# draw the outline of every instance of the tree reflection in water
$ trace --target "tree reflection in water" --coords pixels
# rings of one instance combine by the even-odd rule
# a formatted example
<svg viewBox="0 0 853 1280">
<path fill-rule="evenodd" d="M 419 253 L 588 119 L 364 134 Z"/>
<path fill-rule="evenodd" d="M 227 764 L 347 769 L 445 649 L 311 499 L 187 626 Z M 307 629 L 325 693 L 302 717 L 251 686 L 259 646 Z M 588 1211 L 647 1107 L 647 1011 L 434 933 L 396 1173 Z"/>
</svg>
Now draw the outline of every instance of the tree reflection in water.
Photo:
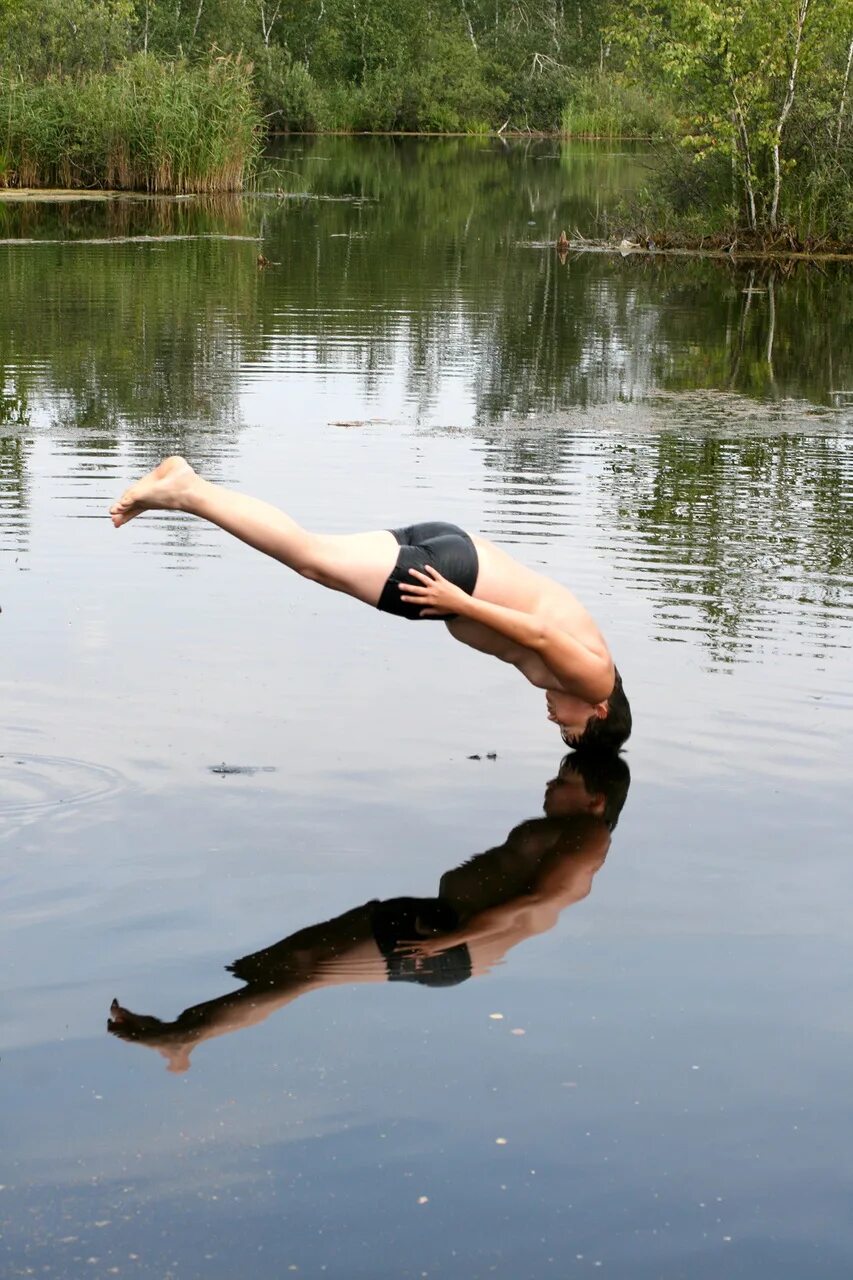
<svg viewBox="0 0 853 1280">
<path fill-rule="evenodd" d="M 285 380 L 288 352 L 308 352 L 319 376 L 354 370 L 376 398 L 402 368 L 418 420 L 440 423 L 447 388 L 462 381 L 470 391 L 471 417 L 463 426 L 486 441 L 487 480 L 559 497 L 582 455 L 596 454 L 598 514 L 612 542 L 634 537 L 649 552 L 640 587 L 655 579 L 665 608 L 689 595 L 701 630 L 719 658 L 734 656 L 768 607 L 785 600 L 829 610 L 849 589 L 851 534 L 850 408 L 843 393 L 853 388 L 853 295 L 843 269 L 782 271 L 663 258 L 559 257 L 550 246 L 563 228 L 593 231 L 596 215 L 643 175 L 642 156 L 572 144 L 504 144 L 495 140 L 321 140 L 295 141 L 269 160 L 266 191 L 241 199 L 72 206 L 0 205 L 3 234 L 57 240 L 114 234 L 196 235 L 196 240 L 75 247 L 66 243 L 0 247 L 6 274 L 4 324 L 0 330 L 0 404 L 28 406 L 25 418 L 4 410 L 0 456 L 0 536 L 14 543 L 25 535 L 29 441 L 48 429 L 62 439 L 66 460 L 108 458 L 128 447 L 150 461 L 170 452 L 188 453 L 214 478 L 241 430 L 240 397 L 245 366 Z M 276 270 L 256 270 L 257 244 L 204 237 L 259 236 Z"/>
</svg>

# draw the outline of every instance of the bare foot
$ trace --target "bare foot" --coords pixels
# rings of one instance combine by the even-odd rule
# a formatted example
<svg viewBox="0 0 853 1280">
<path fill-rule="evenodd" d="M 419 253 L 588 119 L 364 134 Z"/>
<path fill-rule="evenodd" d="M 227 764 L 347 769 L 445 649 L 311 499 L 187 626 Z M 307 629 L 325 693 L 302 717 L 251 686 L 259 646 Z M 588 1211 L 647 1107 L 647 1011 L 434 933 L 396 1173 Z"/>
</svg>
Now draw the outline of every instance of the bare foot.
<svg viewBox="0 0 853 1280">
<path fill-rule="evenodd" d="M 184 1073 L 190 1069 L 190 1055 L 196 1038 L 178 1029 L 177 1025 L 164 1022 L 153 1016 L 136 1014 L 121 1005 L 114 999 L 111 1005 L 107 1028 L 109 1033 L 125 1041 L 138 1043 L 157 1050 L 166 1061 L 168 1070 L 173 1073 Z"/>
<path fill-rule="evenodd" d="M 129 488 L 110 509 L 110 516 L 116 529 L 147 510 L 154 509 L 180 510 L 196 474 L 183 457 L 171 456 L 162 461 L 157 467 Z"/>
</svg>

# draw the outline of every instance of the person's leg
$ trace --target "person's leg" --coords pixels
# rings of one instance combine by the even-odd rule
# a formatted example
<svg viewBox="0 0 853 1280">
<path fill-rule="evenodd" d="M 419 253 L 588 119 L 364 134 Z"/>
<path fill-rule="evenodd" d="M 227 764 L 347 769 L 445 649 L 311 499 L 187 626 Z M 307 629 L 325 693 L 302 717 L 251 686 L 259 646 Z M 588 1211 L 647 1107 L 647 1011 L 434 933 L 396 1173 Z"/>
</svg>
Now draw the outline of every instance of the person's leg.
<svg viewBox="0 0 853 1280">
<path fill-rule="evenodd" d="M 148 509 L 179 510 L 214 523 L 235 537 L 313 581 L 375 605 L 396 562 L 399 547 L 392 533 L 384 530 L 352 535 L 318 535 L 305 530 L 284 512 L 264 501 L 216 486 L 198 476 L 184 459 L 172 456 L 135 484 L 109 509 L 114 526 L 119 527 Z"/>
</svg>

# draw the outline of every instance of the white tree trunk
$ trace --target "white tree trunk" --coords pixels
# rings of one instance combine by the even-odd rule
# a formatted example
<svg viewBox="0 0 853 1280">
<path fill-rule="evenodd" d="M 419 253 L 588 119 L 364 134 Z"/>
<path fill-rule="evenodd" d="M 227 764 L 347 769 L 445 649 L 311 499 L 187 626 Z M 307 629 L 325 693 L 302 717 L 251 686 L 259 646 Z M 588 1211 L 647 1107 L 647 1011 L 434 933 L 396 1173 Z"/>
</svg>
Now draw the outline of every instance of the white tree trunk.
<svg viewBox="0 0 853 1280">
<path fill-rule="evenodd" d="M 835 147 L 836 155 L 839 150 L 848 90 L 851 72 L 851 68 L 853 65 L 853 39 L 852 37 L 849 46 L 841 96 L 839 106 L 835 143 Z"/>
<path fill-rule="evenodd" d="M 466 6 L 465 0 L 461 0 L 461 6 L 467 27 L 469 36 L 471 43 L 475 50 L 478 50 L 478 46 L 476 41 L 471 19 Z"/>
<path fill-rule="evenodd" d="M 204 5 L 204 0 L 199 0 L 190 43 L 191 47 L 195 42 L 196 37 L 202 14 Z"/>
<path fill-rule="evenodd" d="M 757 225 L 757 214 L 754 184 L 754 175 L 748 127 L 733 76 L 730 75 L 730 89 L 734 106 L 734 117 L 740 142 L 739 147 L 742 157 L 743 179 L 748 211 L 749 229 L 755 232 Z"/>
<path fill-rule="evenodd" d="M 811 0 L 798 0 L 794 49 L 784 102 L 776 126 L 773 148 L 774 185 L 769 218 L 770 228 L 775 231 L 778 225 L 778 214 L 781 189 L 781 162 L 780 157 L 782 133 L 794 100 L 795 91 L 804 26 L 809 11 Z"/>
<path fill-rule="evenodd" d="M 266 7 L 264 0 L 260 0 L 260 16 L 261 20 L 262 36 L 265 47 L 268 49 L 272 32 L 278 19 L 281 7 L 281 0 L 279 0 L 268 21 L 266 15 Z"/>
</svg>

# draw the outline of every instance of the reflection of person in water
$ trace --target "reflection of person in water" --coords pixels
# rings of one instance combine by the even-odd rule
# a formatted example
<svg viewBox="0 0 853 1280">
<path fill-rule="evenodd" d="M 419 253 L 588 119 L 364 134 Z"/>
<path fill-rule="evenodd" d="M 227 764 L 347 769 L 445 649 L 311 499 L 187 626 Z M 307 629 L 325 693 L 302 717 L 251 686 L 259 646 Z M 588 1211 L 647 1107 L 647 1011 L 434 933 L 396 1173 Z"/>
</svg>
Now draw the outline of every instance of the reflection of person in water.
<svg viewBox="0 0 853 1280">
<path fill-rule="evenodd" d="M 149 509 L 177 510 L 206 519 L 310 580 L 356 598 L 380 610 L 414 620 L 425 618 L 444 620 L 453 638 L 516 667 L 532 685 L 546 691 L 548 718 L 559 725 L 565 744 L 618 750 L 631 733 L 631 715 L 620 677 L 600 630 L 584 607 L 565 586 L 520 564 L 494 544 L 447 523 L 435 522 L 347 535 L 318 535 L 299 526 L 288 514 L 263 501 L 219 487 L 199 477 L 183 458 L 171 457 L 125 492 L 109 511 L 117 528 Z"/>
<path fill-rule="evenodd" d="M 373 900 L 331 920 L 309 927 L 227 966 L 245 987 L 187 1009 L 172 1023 L 133 1013 L 113 1001 L 108 1028 L 114 1035 L 159 1049 L 174 1072 L 188 1069 L 191 1049 L 203 1040 L 256 1024 L 302 995 L 326 987 L 367 982 L 404 981 L 435 987 L 452 986 L 489 971 L 523 940 L 554 927 L 563 909 L 585 898 L 609 850 L 611 834 L 626 797 L 630 778 L 627 764 L 619 756 L 591 757 L 580 753 L 567 756 L 545 792 L 544 817 L 527 820 L 512 830 L 504 843 L 443 874 L 437 897 Z"/>
</svg>

